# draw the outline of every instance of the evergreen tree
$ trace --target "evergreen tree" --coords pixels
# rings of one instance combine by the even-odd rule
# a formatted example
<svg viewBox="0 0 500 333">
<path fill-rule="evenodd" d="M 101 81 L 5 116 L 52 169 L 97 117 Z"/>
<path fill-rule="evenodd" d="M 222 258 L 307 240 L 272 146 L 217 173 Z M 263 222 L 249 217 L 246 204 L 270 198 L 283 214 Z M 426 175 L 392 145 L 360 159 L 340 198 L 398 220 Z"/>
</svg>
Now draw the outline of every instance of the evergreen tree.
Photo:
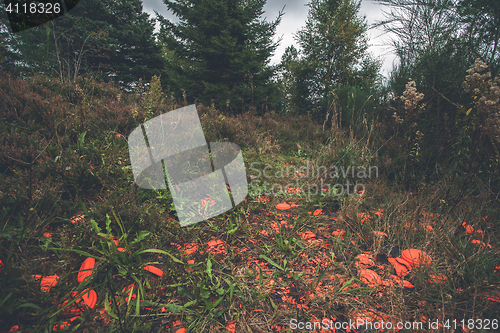
<svg viewBox="0 0 500 333">
<path fill-rule="evenodd" d="M 367 43 L 365 35 L 367 28 L 364 18 L 357 17 L 361 3 L 350 0 L 313 0 L 308 4 L 310 8 L 305 28 L 299 31 L 296 38 L 300 45 L 305 67 L 311 75 L 304 82 L 308 88 L 309 104 L 308 108 L 315 114 L 322 117 L 331 99 L 331 92 L 341 84 L 355 84 L 358 76 L 375 76 L 378 70 L 377 66 L 365 65 L 364 71 L 360 68 L 363 57 L 366 57 Z"/>
<path fill-rule="evenodd" d="M 269 65 L 270 58 L 279 43 L 272 40 L 277 26 L 281 21 L 282 11 L 274 22 L 259 21 L 263 11 L 266 0 L 245 1 L 241 0 L 175 1 L 164 0 L 165 5 L 181 20 L 175 24 L 156 13 L 162 24 L 159 39 L 165 48 L 168 60 L 167 75 L 174 81 L 176 92 L 184 91 L 188 98 L 209 105 L 213 102 L 215 106 L 221 109 L 242 110 L 253 105 L 259 109 L 270 102 L 274 94 L 271 79 L 275 69 Z"/>
<path fill-rule="evenodd" d="M 5 4 L 2 2 L 0 2 L 0 70 L 15 72 L 14 71 L 16 67 L 16 63 L 19 63 L 23 58 L 13 49 L 12 44 L 15 35 L 9 32 L 10 23 L 8 18 Z"/>
<path fill-rule="evenodd" d="M 285 113 L 291 113 L 296 115 L 304 113 L 308 108 L 311 103 L 309 96 L 309 92 L 307 80 L 313 75 L 310 67 L 309 69 L 307 62 L 300 58 L 299 52 L 293 45 L 288 47 L 287 47 L 281 59 L 277 74 L 277 80 L 282 100 L 282 111 Z"/>
<path fill-rule="evenodd" d="M 77 76 L 95 74 L 106 80 L 115 80 L 123 89 L 130 89 L 139 78 L 149 79 L 164 68 L 164 61 L 160 46 L 156 44 L 153 32 L 155 19 L 149 19 L 148 14 L 142 12 L 142 0 L 81 0 L 77 6 L 63 16 L 36 27 L 17 33 L 10 33 L 9 41 L 16 54 L 22 57 L 19 70 L 39 72 L 58 77 L 62 80 L 74 80 Z"/>
</svg>

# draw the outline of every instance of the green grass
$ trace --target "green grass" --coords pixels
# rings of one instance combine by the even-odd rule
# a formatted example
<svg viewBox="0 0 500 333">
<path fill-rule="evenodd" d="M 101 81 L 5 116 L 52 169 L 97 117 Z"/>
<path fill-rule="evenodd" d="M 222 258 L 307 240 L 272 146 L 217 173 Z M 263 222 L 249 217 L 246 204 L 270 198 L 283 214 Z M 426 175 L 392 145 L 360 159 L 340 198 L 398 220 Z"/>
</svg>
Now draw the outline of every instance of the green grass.
<svg viewBox="0 0 500 333">
<path fill-rule="evenodd" d="M 250 186 L 248 198 L 234 209 L 207 221 L 181 228 L 176 220 L 175 208 L 168 191 L 145 190 L 135 186 L 130 164 L 126 136 L 144 120 L 180 106 L 173 101 L 161 100 L 145 109 L 140 99 L 132 94 L 117 99 L 118 92 L 115 88 L 93 82 L 79 81 L 84 97 L 78 102 L 72 100 L 76 85 L 66 86 L 39 76 L 24 83 L 4 76 L 0 88 L 3 103 L 0 149 L 0 259 L 3 265 L 0 274 L 0 330 L 7 331 L 17 324 L 21 332 L 48 332 L 68 321 L 65 331 L 86 332 L 176 332 L 182 328 L 189 332 L 228 332 L 227 327 L 239 332 L 290 332 L 291 320 L 302 322 L 335 318 L 337 324 L 373 311 L 384 320 L 404 323 L 448 319 L 457 327 L 471 319 L 498 319 L 499 277 L 498 202 L 481 187 L 460 196 L 446 177 L 436 184 L 422 184 L 410 194 L 402 184 L 388 181 L 393 156 L 382 156 L 377 153 L 395 141 L 386 139 L 372 127 L 360 125 L 354 138 L 349 131 L 325 129 L 305 119 L 287 118 L 274 114 L 258 117 L 249 113 L 234 117 L 224 116 L 212 108 L 200 108 L 200 117 L 208 141 L 227 141 L 237 143 L 243 150 L 249 184 L 257 174 L 249 168 L 253 161 L 259 168 L 274 167 L 267 177 L 260 177 L 271 184 L 298 186 L 306 192 L 277 193 L 268 187 Z M 327 177 L 315 176 L 302 177 L 293 172 L 283 177 L 275 172 L 288 167 L 301 167 L 308 164 L 312 166 L 384 166 L 378 177 L 366 178 L 350 174 Z M 396 272 L 388 260 L 411 248 L 422 250 L 432 258 L 431 266 L 413 267 L 404 278 L 413 288 L 388 283 Z M 362 183 L 367 190 L 363 195 L 307 194 L 308 185 Z M 77 276 L 85 258 L 95 258 L 95 266 L 90 276 L 80 284 Z M 45 293 L 32 275 L 58 276 L 57 284 Z M 94 290 L 97 296 L 96 306 L 89 308 L 77 298 L 83 290 Z M 377 273 L 386 285 L 371 283 L 360 276 L 360 270 L 368 268 Z M 369 253 L 372 262 L 363 266 L 358 263 L 357 255 Z M 443 284 L 429 283 L 430 274 L 447 276 Z M 283 211 L 274 207 L 283 202 L 298 205 Z M 161 277 L 147 270 L 144 266 L 155 266 L 163 272 Z M 388 237 L 374 235 L 373 231 L 385 232 Z M 85 217 L 73 224 L 74 217 L 81 214 Z M 473 244 L 474 239 L 490 245 Z M 473 331 L 480 331 L 477 320 Z"/>
</svg>

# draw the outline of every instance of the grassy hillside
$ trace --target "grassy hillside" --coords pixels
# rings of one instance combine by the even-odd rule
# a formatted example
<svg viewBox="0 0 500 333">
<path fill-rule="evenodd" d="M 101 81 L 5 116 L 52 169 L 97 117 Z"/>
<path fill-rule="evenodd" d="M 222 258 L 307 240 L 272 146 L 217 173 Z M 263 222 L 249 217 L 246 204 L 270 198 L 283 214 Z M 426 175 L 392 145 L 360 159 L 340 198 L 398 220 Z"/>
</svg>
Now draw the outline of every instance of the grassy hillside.
<svg viewBox="0 0 500 333">
<path fill-rule="evenodd" d="M 170 192 L 143 189 L 135 185 L 130 163 L 127 139 L 131 131 L 146 120 L 185 105 L 163 96 L 155 78 L 148 88 L 128 95 L 113 86 L 83 78 L 67 85 L 39 75 L 22 82 L 0 71 L 0 331 L 39 332 L 63 331 L 92 332 L 289 332 L 297 328 L 318 332 L 361 332 L 365 323 L 400 326 L 400 331 L 428 331 L 441 329 L 479 331 L 479 325 L 498 328 L 500 257 L 498 200 L 486 185 L 471 180 L 469 187 L 458 186 L 445 174 L 434 183 L 419 183 L 411 190 L 399 183 L 400 157 L 405 150 L 394 128 L 379 116 L 340 125 L 330 119 L 318 124 L 306 117 L 297 118 L 268 113 L 259 117 L 254 109 L 238 116 L 224 115 L 213 107 L 197 106 L 207 141 L 229 141 L 242 147 L 250 193 L 239 206 L 213 219 L 183 228 L 179 226 Z M 359 326 L 346 328 L 348 322 L 358 320 Z M 426 254 L 417 255 L 409 249 L 419 249 Z"/>
</svg>

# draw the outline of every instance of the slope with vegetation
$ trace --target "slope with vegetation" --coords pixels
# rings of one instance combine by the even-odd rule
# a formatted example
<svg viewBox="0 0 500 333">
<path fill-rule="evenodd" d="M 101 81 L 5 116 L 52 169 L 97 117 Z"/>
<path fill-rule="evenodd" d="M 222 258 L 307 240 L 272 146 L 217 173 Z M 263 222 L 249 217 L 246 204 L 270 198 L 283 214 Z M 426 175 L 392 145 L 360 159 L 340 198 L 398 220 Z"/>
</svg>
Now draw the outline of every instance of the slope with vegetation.
<svg viewBox="0 0 500 333">
<path fill-rule="evenodd" d="M 385 141 L 381 123 L 360 120 L 345 127 L 335 123 L 317 124 L 306 118 L 283 117 L 273 112 L 260 117 L 251 111 L 237 116 L 223 115 L 213 107 L 199 107 L 200 118 L 208 141 L 231 141 L 241 145 L 248 171 L 249 195 L 238 207 L 209 221 L 180 229 L 169 191 L 144 190 L 134 185 L 126 141 L 127 134 L 145 120 L 182 105 L 157 95 L 158 79 L 142 94 L 124 94 L 111 85 L 84 79 L 68 85 L 39 75 L 25 82 L 2 73 L 1 199 L 2 203 L 1 255 L 2 265 L 0 294 L 3 327 L 20 326 L 23 330 L 35 332 L 65 327 L 92 332 L 142 332 L 186 329 L 190 331 L 275 331 L 279 327 L 288 328 L 293 318 L 303 322 L 328 319 L 334 323 L 369 316 L 375 321 L 420 321 L 426 318 L 494 318 L 498 304 L 498 242 L 494 236 L 498 230 L 498 202 L 485 187 L 459 188 L 445 177 L 435 184 L 423 183 L 409 193 L 402 184 L 389 179 L 398 170 L 393 153 L 414 156 L 397 142 L 396 134 Z M 393 262 L 408 249 L 420 249 L 432 258 L 430 265 L 401 266 Z M 355 193 L 351 185 L 349 195 L 333 191 L 334 184 L 362 183 L 365 193 Z M 81 266 L 88 257 L 96 260 L 90 268 Z M 414 96 L 410 85 L 405 96 Z M 377 171 L 361 173 L 377 165 Z M 91 270 L 86 280 L 80 275 Z M 329 167 L 326 175 L 320 166 Z"/>
</svg>

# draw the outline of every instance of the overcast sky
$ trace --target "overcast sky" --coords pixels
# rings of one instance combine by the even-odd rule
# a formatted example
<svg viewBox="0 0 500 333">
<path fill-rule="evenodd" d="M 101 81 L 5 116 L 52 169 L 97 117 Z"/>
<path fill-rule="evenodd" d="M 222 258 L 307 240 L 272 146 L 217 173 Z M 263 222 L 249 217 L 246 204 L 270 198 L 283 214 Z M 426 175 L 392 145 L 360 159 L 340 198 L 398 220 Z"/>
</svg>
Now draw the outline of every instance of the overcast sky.
<svg viewBox="0 0 500 333">
<path fill-rule="evenodd" d="M 282 8 L 286 5 L 280 25 L 277 27 L 276 38 L 282 37 L 282 40 L 271 60 L 273 64 L 279 62 L 282 54 L 287 46 L 294 45 L 299 48 L 294 38 L 294 34 L 305 25 L 309 7 L 305 6 L 310 0 L 268 0 L 264 8 L 264 12 L 263 17 L 268 21 L 274 21 Z M 390 46 L 386 45 L 389 39 L 387 35 L 383 34 L 382 30 L 372 29 L 368 31 L 370 48 L 369 51 L 376 57 L 381 57 L 383 61 L 382 73 L 385 77 L 391 69 L 395 57 Z M 382 10 L 383 6 L 369 0 L 362 0 L 360 12 L 360 15 L 365 15 L 368 25 L 372 24 L 379 20 L 385 19 Z M 175 21 L 175 17 L 168 11 L 162 0 L 143 0 L 144 11 L 153 16 L 155 10 L 168 19 Z"/>
</svg>

